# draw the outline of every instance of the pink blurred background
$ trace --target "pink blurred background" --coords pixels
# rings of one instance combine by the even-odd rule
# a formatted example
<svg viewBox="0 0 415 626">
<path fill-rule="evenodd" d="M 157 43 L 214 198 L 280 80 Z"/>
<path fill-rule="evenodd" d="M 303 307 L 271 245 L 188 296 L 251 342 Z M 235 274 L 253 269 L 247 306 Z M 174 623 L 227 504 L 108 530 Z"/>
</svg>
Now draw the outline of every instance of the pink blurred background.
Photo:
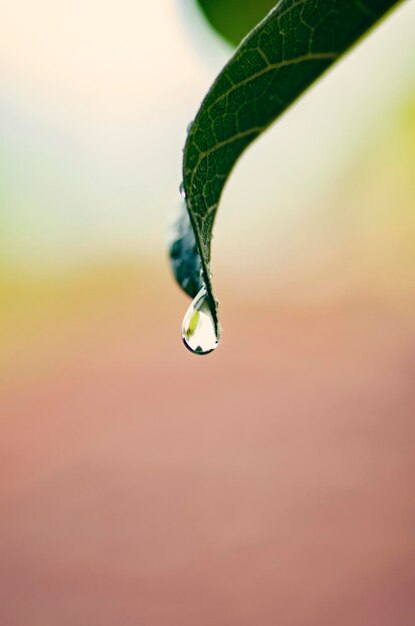
<svg viewBox="0 0 415 626">
<path fill-rule="evenodd" d="M 415 158 L 414 5 L 403 6 L 299 103 L 244 156 L 227 187 L 215 231 L 214 268 L 223 328 L 223 345 L 209 357 L 193 357 L 180 343 L 180 322 L 189 302 L 172 281 L 166 259 L 165 234 L 170 212 L 178 201 L 181 150 L 186 126 L 215 74 L 230 53 L 192 8 L 160 0 L 145 9 L 127 0 L 98 10 L 96 0 L 59 5 L 43 0 L 36 6 L 23 0 L 0 10 L 0 105 L 5 121 L 0 160 L 4 176 L 0 181 L 0 297 L 1 301 L 0 408 L 1 449 L 0 532 L 0 624 L 6 626 L 136 626 L 275 626 L 397 626 L 415 624 L 414 454 L 415 438 Z M 158 39 L 148 26 L 153 20 L 161 25 Z M 152 53 L 155 77 L 146 65 Z"/>
</svg>

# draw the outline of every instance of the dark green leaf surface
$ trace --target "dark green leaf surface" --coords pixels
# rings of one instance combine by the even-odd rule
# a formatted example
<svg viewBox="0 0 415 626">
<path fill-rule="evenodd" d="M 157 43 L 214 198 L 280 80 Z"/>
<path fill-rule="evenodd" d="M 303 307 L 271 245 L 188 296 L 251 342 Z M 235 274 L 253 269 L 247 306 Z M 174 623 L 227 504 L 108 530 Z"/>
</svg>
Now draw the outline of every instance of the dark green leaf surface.
<svg viewBox="0 0 415 626">
<path fill-rule="evenodd" d="M 184 151 L 183 180 L 189 214 L 198 250 L 201 256 L 203 277 L 211 303 L 215 303 L 209 270 L 212 229 L 219 200 L 226 181 L 240 154 L 312 83 L 343 53 L 395 4 L 397 0 L 282 0 L 256 28 L 247 36 L 218 77 L 204 100 L 189 132 Z"/>
<path fill-rule="evenodd" d="M 234 45 L 238 45 L 241 40 L 275 5 L 275 0 L 196 0 L 205 16 L 216 31 Z"/>
<path fill-rule="evenodd" d="M 194 298 L 200 290 L 202 286 L 201 271 L 201 258 L 198 251 L 193 230 L 184 201 L 181 205 L 173 227 L 171 241 L 169 246 L 170 262 L 175 277 L 177 281 L 182 288 L 190 297 Z"/>
</svg>

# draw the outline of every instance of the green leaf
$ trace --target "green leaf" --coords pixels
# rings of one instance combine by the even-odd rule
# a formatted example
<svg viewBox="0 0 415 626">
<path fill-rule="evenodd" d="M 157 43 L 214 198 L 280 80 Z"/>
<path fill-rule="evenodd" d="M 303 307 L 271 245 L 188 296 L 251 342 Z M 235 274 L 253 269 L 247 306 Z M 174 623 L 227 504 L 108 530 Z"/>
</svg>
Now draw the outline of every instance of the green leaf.
<svg viewBox="0 0 415 626">
<path fill-rule="evenodd" d="M 241 40 L 275 5 L 275 0 L 196 0 L 205 16 L 215 30 L 232 44 L 237 45 Z"/>
<path fill-rule="evenodd" d="M 194 231 L 190 221 L 189 216 L 185 202 L 183 202 L 180 207 L 173 226 L 171 240 L 169 244 L 170 263 L 175 277 L 178 283 L 182 288 L 190 297 L 194 298 L 203 286 L 201 274 L 202 276 L 201 258 L 196 243 Z"/>
<path fill-rule="evenodd" d="M 183 183 L 189 216 L 197 249 L 201 258 L 202 276 L 217 325 L 217 306 L 212 287 L 210 270 L 212 229 L 220 197 L 227 178 L 239 156 L 280 114 L 394 5 L 397 0 L 282 0 L 254 30 L 245 38 L 231 59 L 219 75 L 205 98 L 189 131 L 184 151 L 183 166 Z"/>
</svg>

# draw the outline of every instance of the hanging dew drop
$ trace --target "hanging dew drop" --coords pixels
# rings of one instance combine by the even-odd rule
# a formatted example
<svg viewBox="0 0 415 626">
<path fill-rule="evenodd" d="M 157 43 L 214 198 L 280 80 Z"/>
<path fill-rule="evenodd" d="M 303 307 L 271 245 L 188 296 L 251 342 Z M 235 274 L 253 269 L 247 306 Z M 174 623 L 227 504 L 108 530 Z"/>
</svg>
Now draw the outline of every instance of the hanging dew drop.
<svg viewBox="0 0 415 626">
<path fill-rule="evenodd" d="M 180 185 L 179 188 L 179 192 L 183 199 L 186 199 L 186 194 L 183 181 Z"/>
<path fill-rule="evenodd" d="M 205 287 L 203 287 L 194 299 L 187 311 L 184 318 L 182 328 L 182 338 L 185 345 L 191 352 L 202 355 L 207 354 L 215 350 L 219 343 L 218 333 L 207 295 Z"/>
</svg>

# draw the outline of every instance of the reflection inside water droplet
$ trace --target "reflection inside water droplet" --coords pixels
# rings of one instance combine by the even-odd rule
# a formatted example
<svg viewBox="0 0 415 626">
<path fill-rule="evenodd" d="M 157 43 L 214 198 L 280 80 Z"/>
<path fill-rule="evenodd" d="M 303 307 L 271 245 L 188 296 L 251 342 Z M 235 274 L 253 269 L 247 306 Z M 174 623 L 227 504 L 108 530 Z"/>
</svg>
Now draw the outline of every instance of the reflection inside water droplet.
<svg viewBox="0 0 415 626">
<path fill-rule="evenodd" d="M 205 288 L 203 287 L 194 299 L 187 311 L 184 318 L 182 328 L 182 338 L 185 345 L 189 350 L 196 354 L 207 354 L 215 349 L 218 345 L 219 341 L 214 319 L 210 306 L 208 296 Z"/>
<path fill-rule="evenodd" d="M 186 194 L 183 181 L 180 185 L 179 188 L 179 192 L 182 197 L 182 198 L 186 199 Z"/>
</svg>

